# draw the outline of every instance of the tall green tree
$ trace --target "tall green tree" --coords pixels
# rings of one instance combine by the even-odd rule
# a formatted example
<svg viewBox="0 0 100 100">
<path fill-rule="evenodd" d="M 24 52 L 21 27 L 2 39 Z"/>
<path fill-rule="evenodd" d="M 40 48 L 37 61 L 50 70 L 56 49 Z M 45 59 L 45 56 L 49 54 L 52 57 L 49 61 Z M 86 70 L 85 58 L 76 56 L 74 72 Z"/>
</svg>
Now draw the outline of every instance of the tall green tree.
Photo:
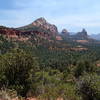
<svg viewBox="0 0 100 100">
<path fill-rule="evenodd" d="M 30 54 L 28 54 L 22 50 L 18 49 L 15 49 L 10 52 L 6 54 L 5 54 L 1 57 L 0 64 L 1 73 L 0 76 L 1 76 L 0 79 L 1 77 L 0 81 L 2 82 L 1 85 L 1 86 L 4 85 L 8 88 L 13 88 L 18 91 L 19 94 L 25 95 L 28 90 L 29 86 L 28 88 L 29 81 L 30 73 L 34 73 L 37 69 L 38 71 L 38 64 L 35 58 Z"/>
<path fill-rule="evenodd" d="M 78 77 L 87 72 L 88 73 L 95 72 L 96 71 L 96 67 L 95 64 L 91 63 L 91 61 L 85 60 L 81 60 L 77 63 L 75 73 L 76 78 L 77 77 Z"/>
<path fill-rule="evenodd" d="M 100 76 L 99 76 L 96 74 L 88 74 L 84 73 L 86 74 L 81 77 L 80 78 L 78 82 L 78 86 L 77 84 L 78 88 L 77 86 L 78 93 L 82 96 L 83 100 L 100 100 Z"/>
</svg>

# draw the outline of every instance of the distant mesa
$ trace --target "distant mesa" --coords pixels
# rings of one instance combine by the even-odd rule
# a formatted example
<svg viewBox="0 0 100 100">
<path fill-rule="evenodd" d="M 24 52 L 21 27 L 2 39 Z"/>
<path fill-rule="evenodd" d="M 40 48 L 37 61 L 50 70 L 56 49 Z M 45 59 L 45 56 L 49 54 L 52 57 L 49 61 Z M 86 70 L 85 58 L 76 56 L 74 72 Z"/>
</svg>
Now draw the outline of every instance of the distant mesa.
<svg viewBox="0 0 100 100">
<path fill-rule="evenodd" d="M 86 29 L 83 28 L 81 32 L 77 32 L 76 34 L 74 33 L 68 32 L 68 30 L 64 28 L 61 32 L 61 34 L 59 34 L 57 27 L 53 24 L 49 24 L 51 23 L 47 22 L 45 18 L 41 17 L 37 19 L 33 22 L 32 23 L 22 27 L 16 28 L 9 28 L 2 26 L 0 26 L 0 34 L 6 35 L 8 37 L 15 38 L 31 36 L 31 35 L 34 36 L 38 36 L 42 38 L 45 38 L 50 40 L 51 39 L 61 40 L 67 38 L 65 39 L 78 40 L 91 40 L 93 39 L 91 38 L 95 36 L 88 37 L 90 36 L 88 35 Z M 100 35 L 98 35 L 97 37 L 96 35 L 96 40 L 98 36 L 99 37 Z M 87 41 L 83 41 L 81 42 L 85 42 Z M 100 40 L 100 38 L 98 39 L 99 40 Z M 81 41 L 77 41 L 79 42 Z"/>
<path fill-rule="evenodd" d="M 77 33 L 77 35 L 84 36 L 86 36 L 87 38 L 88 35 L 86 30 L 84 29 L 82 29 L 82 31 Z"/>
<path fill-rule="evenodd" d="M 90 35 L 90 37 L 96 39 L 96 40 L 100 40 L 100 33 L 98 34 L 94 34 Z"/>
<path fill-rule="evenodd" d="M 81 39 L 83 39 L 86 38 L 84 39 L 88 38 L 88 35 L 86 30 L 84 29 L 82 29 L 82 31 L 77 33 L 76 36 L 80 38 Z"/>
</svg>

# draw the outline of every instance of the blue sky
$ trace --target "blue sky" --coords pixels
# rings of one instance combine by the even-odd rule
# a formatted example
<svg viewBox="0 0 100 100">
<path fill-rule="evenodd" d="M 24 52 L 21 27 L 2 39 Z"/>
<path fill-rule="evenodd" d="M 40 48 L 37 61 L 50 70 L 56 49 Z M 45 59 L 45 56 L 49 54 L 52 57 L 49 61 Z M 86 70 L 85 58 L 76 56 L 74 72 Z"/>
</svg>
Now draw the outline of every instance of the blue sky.
<svg viewBox="0 0 100 100">
<path fill-rule="evenodd" d="M 69 31 L 74 32 L 81 31 L 82 28 L 86 28 L 89 34 L 93 34 L 100 33 L 100 0 L 0 0 L 0 25 L 3 25 L 11 27 L 19 27 L 31 23 L 36 19 L 40 17 L 43 17 L 49 22 L 56 25 L 60 31 L 64 28 L 65 28 Z"/>
</svg>

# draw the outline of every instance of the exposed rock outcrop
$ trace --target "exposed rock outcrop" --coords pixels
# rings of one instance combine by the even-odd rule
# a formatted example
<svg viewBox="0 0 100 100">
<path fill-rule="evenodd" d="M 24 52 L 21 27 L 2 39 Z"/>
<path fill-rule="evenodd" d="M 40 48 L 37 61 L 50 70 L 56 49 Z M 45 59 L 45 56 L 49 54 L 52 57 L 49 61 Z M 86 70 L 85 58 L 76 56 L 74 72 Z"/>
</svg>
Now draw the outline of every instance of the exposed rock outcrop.
<svg viewBox="0 0 100 100">
<path fill-rule="evenodd" d="M 44 18 L 40 17 L 42 18 L 40 18 L 36 20 L 32 23 L 28 25 L 18 28 L 17 29 L 24 32 L 30 32 L 28 33 L 32 32 L 37 33 L 43 33 L 41 34 L 39 35 L 44 35 L 42 34 L 47 35 L 50 37 L 50 36 L 53 37 L 51 36 L 56 36 L 58 34 L 58 30 L 56 26 L 47 22 Z"/>
<path fill-rule="evenodd" d="M 69 35 L 69 32 L 65 29 L 63 29 L 61 33 L 64 35 Z"/>
<path fill-rule="evenodd" d="M 13 38 L 19 38 L 17 37 L 21 35 L 21 32 L 17 30 L 14 29 L 1 26 L 0 27 L 0 34 L 5 35 L 8 37 Z"/>
<path fill-rule="evenodd" d="M 76 34 L 78 38 L 79 36 L 80 40 L 81 38 L 85 39 L 83 38 L 88 38 L 88 35 L 86 30 L 84 29 L 80 32 L 79 32 Z"/>
<path fill-rule="evenodd" d="M 42 18 L 40 18 L 36 20 L 31 24 L 34 26 L 39 27 L 46 30 L 50 31 L 52 35 L 53 34 L 54 35 L 58 33 L 58 30 L 56 26 L 47 22 L 44 18 L 40 17 Z"/>
</svg>

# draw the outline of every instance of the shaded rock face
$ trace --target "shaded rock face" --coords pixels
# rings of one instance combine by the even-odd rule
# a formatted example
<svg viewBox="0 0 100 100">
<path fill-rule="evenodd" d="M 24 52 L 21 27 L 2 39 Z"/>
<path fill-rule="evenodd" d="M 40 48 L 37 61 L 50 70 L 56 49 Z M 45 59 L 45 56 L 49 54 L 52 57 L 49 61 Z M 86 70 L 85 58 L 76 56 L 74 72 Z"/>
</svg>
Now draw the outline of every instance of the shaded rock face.
<svg viewBox="0 0 100 100">
<path fill-rule="evenodd" d="M 40 18 L 36 20 L 31 24 L 34 26 L 39 27 L 43 29 L 47 30 L 51 32 L 51 34 L 56 35 L 58 32 L 58 30 L 56 26 L 47 22 L 45 19 L 41 17 L 42 18 Z"/>
<path fill-rule="evenodd" d="M 82 31 L 77 33 L 76 35 L 81 38 L 88 38 L 88 35 L 86 30 L 84 28 Z"/>
<path fill-rule="evenodd" d="M 76 35 L 85 36 L 87 37 L 88 35 L 86 30 L 84 28 L 82 31 L 77 33 L 78 34 Z"/>
<path fill-rule="evenodd" d="M 61 33 L 65 35 L 69 35 L 69 32 L 65 29 L 63 29 Z"/>
</svg>

